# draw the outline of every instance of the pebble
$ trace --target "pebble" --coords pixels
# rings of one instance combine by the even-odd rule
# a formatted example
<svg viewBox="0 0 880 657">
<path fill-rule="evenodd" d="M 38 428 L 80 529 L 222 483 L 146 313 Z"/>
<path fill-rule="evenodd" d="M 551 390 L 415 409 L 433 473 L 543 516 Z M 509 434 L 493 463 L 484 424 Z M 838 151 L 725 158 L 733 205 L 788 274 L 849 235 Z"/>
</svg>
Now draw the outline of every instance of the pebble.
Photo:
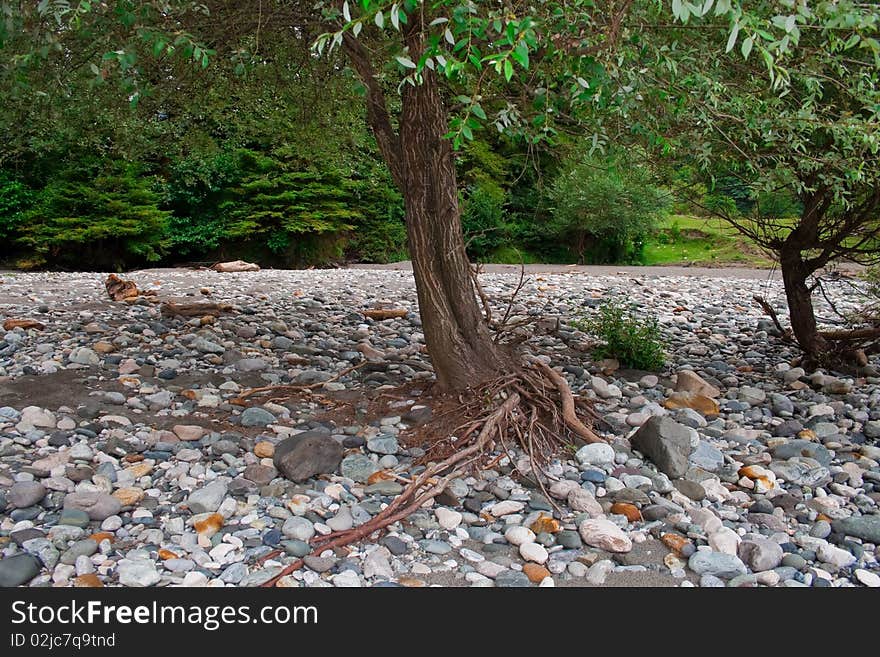
<svg viewBox="0 0 880 657">
<path fill-rule="evenodd" d="M 242 309 L 211 323 L 161 316 L 152 305 L 99 303 L 103 282 L 92 274 L 42 272 L 1 275 L 8 317 L 33 315 L 33 297 L 46 297 L 47 326 L 38 339 L 20 331 L 8 332 L 0 344 L 14 344 L 0 366 L 13 386 L 22 375 L 51 378 L 66 367 L 89 384 L 69 383 L 67 407 L 33 397 L 0 409 L 0 512 L 0 574 L 56 586 L 259 585 L 311 551 L 308 541 L 316 534 L 357 526 L 379 512 L 417 472 L 424 448 L 405 447 L 399 433 L 433 417 L 417 397 L 391 401 L 384 417 L 323 422 L 314 403 L 263 401 L 244 409 L 231 403 L 245 388 L 260 385 L 321 383 L 368 356 L 369 367 L 326 384 L 324 392 L 431 382 L 421 328 L 415 315 L 369 323 L 357 312 L 385 291 L 399 305 L 414 309 L 416 297 L 409 272 L 339 269 L 210 276 L 211 296 Z M 551 586 L 571 581 L 605 584 L 616 570 L 660 567 L 679 580 L 695 573 L 702 586 L 876 586 L 880 519 L 876 510 L 880 488 L 880 417 L 875 417 L 880 377 L 791 368 L 796 349 L 774 337 L 772 324 L 746 304 L 753 282 L 727 278 L 707 280 L 693 277 L 660 276 L 643 288 L 617 276 L 576 277 L 545 274 L 541 282 L 527 276 L 520 302 L 560 321 L 560 332 L 575 344 L 589 341 L 569 319 L 594 314 L 601 297 L 624 294 L 656 315 L 668 350 L 668 367 L 657 373 L 634 376 L 609 360 L 592 364 L 553 335 L 525 335 L 525 347 L 564 369 L 575 394 L 595 401 L 610 442 L 587 445 L 551 463 L 547 492 L 530 477 L 528 459 L 516 448 L 479 477 L 454 479 L 442 496 L 374 544 L 361 541 L 348 557 L 308 557 L 311 566 L 282 582 L 306 586 L 426 585 L 434 572 L 448 573 L 454 585 Z M 166 270 L 159 284 L 135 271 L 140 287 L 185 297 L 197 272 Z M 514 290 L 517 277 L 487 272 L 484 285 L 501 298 Z M 857 294 L 835 286 L 828 289 L 844 312 L 856 312 Z M 776 306 L 783 297 L 777 279 L 764 291 Z M 284 552 L 258 567 L 255 558 L 276 547 Z M 651 537 L 665 538 L 661 555 L 649 548 Z M 295 289 L 298 295 L 281 300 L 271 289 Z M 400 481 L 374 475 L 381 469 L 401 475 Z"/>
</svg>

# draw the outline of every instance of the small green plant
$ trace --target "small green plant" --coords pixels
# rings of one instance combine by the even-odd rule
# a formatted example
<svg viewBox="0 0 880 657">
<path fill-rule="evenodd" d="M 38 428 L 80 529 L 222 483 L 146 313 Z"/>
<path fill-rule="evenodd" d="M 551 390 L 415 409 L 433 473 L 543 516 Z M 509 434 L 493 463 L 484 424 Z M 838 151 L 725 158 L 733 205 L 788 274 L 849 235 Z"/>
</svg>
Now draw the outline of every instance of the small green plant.
<svg viewBox="0 0 880 657">
<path fill-rule="evenodd" d="M 664 346 L 659 334 L 659 324 L 655 317 L 639 317 L 621 301 L 611 300 L 601 305 L 597 316 L 583 319 L 574 323 L 577 327 L 599 338 L 603 342 L 594 350 L 593 355 L 595 359 L 612 358 L 617 359 L 623 367 L 652 371 L 661 369 L 665 361 Z"/>
</svg>

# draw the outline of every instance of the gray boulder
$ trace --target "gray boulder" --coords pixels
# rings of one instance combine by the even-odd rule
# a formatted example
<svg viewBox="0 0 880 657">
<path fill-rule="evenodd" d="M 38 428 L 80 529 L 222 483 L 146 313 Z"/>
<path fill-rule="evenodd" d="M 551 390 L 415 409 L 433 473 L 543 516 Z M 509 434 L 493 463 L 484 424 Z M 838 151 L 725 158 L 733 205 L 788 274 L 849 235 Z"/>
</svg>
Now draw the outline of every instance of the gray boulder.
<svg viewBox="0 0 880 657">
<path fill-rule="evenodd" d="M 342 459 L 344 447 L 322 432 L 307 431 L 287 438 L 276 445 L 273 460 L 276 469 L 287 478 L 295 482 L 301 482 L 318 474 L 332 473 L 336 471 Z"/>
</svg>

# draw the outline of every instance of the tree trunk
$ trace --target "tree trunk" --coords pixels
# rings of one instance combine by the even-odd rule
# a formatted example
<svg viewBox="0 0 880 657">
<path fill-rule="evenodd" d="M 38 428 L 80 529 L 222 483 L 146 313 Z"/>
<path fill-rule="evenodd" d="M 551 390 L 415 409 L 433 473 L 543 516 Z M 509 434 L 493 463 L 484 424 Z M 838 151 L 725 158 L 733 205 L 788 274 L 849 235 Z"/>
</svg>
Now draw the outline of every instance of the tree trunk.
<svg viewBox="0 0 880 657">
<path fill-rule="evenodd" d="M 819 333 L 812 302 L 812 294 L 807 284 L 808 277 L 813 273 L 803 259 L 801 247 L 797 239 L 796 231 L 793 231 L 785 241 L 780 252 L 780 263 L 789 311 L 792 331 L 798 343 L 810 359 L 817 360 L 828 351 L 829 346 L 826 340 Z"/>
<path fill-rule="evenodd" d="M 407 232 L 424 333 L 438 383 L 443 389 L 456 390 L 481 384 L 510 369 L 512 360 L 508 352 L 494 343 L 477 302 L 461 227 L 454 157 L 450 140 L 444 137 L 448 129 L 447 115 L 434 72 L 425 69 L 422 83 L 415 86 L 407 85 L 404 91 L 399 134 L 399 150 L 402 172 L 401 191 L 404 197 Z"/>
</svg>

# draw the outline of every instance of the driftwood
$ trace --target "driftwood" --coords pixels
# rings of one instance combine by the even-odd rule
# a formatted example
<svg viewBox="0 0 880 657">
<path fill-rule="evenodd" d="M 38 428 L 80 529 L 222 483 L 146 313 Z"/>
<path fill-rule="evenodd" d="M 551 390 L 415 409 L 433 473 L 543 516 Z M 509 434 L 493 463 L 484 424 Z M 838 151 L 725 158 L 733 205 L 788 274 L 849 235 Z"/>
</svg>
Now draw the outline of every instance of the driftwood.
<svg viewBox="0 0 880 657">
<path fill-rule="evenodd" d="M 231 304 L 208 303 L 182 303 L 166 302 L 161 305 L 161 313 L 165 316 L 174 316 L 193 317 L 216 316 L 220 314 L 233 312 L 233 308 Z"/>
<path fill-rule="evenodd" d="M 213 265 L 211 269 L 215 271 L 224 273 L 245 272 L 260 271 L 259 265 L 240 260 L 237 261 L 219 262 Z"/>
<path fill-rule="evenodd" d="M 394 318 L 398 318 L 406 316 L 408 312 L 406 309 L 369 309 L 360 312 L 366 317 L 375 320 L 382 320 Z"/>
<path fill-rule="evenodd" d="M 3 329 L 7 331 L 17 328 L 42 330 L 46 327 L 42 323 L 32 319 L 11 319 L 11 318 L 4 321 L 3 325 Z"/>
<path fill-rule="evenodd" d="M 136 298 L 141 294 L 136 285 L 133 281 L 121 279 L 118 275 L 110 273 L 105 282 L 105 289 L 112 300 L 118 302 Z"/>
</svg>

